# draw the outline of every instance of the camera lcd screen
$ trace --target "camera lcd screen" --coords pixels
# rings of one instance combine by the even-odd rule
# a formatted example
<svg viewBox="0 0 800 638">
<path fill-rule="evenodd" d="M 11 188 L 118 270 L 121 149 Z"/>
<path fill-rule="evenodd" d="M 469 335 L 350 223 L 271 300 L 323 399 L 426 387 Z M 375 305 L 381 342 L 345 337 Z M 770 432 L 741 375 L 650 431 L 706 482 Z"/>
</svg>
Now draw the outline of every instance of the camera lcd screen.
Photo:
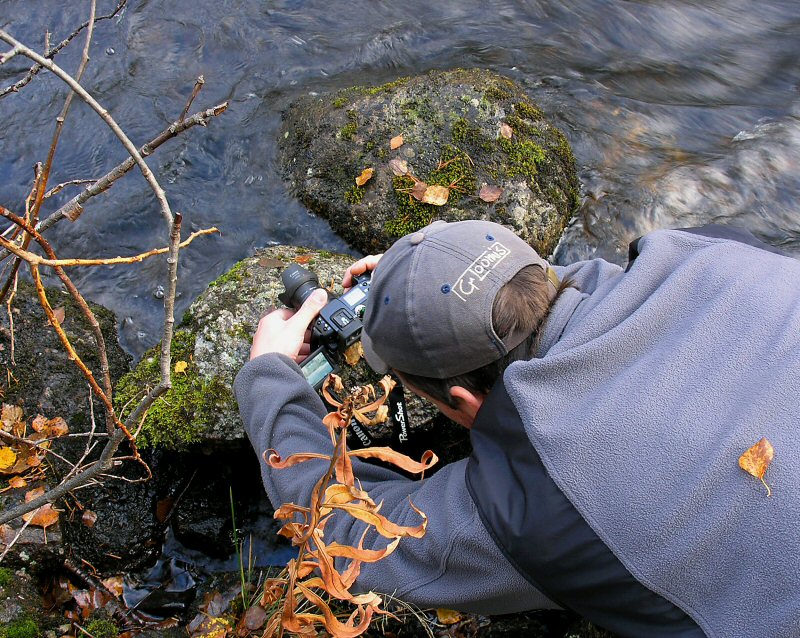
<svg viewBox="0 0 800 638">
<path fill-rule="evenodd" d="M 354 307 L 364 299 L 366 298 L 367 294 L 360 286 L 357 286 L 352 288 L 345 294 L 340 298 L 352 308 Z"/>
<path fill-rule="evenodd" d="M 321 348 L 304 360 L 301 369 L 306 379 L 311 386 L 315 388 L 320 388 L 327 375 L 334 371 L 334 369 L 323 353 Z"/>
</svg>

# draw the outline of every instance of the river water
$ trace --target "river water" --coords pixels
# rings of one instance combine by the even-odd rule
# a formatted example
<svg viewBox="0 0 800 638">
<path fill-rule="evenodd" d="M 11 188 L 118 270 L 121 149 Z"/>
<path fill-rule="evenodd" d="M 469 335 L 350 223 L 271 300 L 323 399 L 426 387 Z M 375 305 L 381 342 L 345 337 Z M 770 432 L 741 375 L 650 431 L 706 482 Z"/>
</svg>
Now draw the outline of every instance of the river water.
<svg viewBox="0 0 800 638">
<path fill-rule="evenodd" d="M 259 246 L 287 243 L 350 251 L 328 226 L 289 196 L 276 164 L 276 136 L 282 112 L 295 97 L 358 84 L 380 83 L 431 69 L 484 66 L 519 81 L 572 143 L 579 166 L 583 204 L 554 257 L 560 263 L 598 256 L 623 264 L 630 240 L 652 229 L 716 222 L 737 224 L 800 257 L 800 3 L 796 0 L 664 0 L 484 1 L 283 0 L 130 0 L 120 17 L 98 24 L 84 83 L 139 146 L 179 116 L 197 76 L 203 74 L 206 85 L 193 106 L 198 109 L 229 99 L 230 109 L 205 129 L 197 128 L 162 147 L 149 161 L 166 190 L 173 209 L 184 212 L 186 231 L 215 225 L 223 231 L 219 237 L 201 238 L 181 254 L 177 317 L 209 282 Z M 48 234 L 61 257 L 130 255 L 166 244 L 167 233 L 155 200 L 140 175 L 132 174 L 92 201 L 79 221 L 55 226 Z M 0 100 L 0 204 L 20 212 L 31 183 L 33 162 L 44 159 L 65 88 L 45 72 L 24 89 Z M 142 264 L 72 271 L 86 297 L 112 308 L 118 315 L 124 346 L 136 355 L 158 341 L 163 309 L 158 287 L 164 284 L 165 260 L 157 257 Z M 68 119 L 51 182 L 100 176 L 126 157 L 122 148 L 87 106 L 76 103 Z M 0 0 L 0 26 L 39 51 L 48 27 L 56 43 L 87 17 L 89 1 Z M 19 78 L 27 62 L 18 55 L 0 68 L 0 89 Z M 74 73 L 82 43 L 79 37 L 56 61 Z M 77 192 L 70 189 L 46 203 L 45 215 Z M 98 14 L 108 13 L 117 2 L 98 0 Z"/>
</svg>

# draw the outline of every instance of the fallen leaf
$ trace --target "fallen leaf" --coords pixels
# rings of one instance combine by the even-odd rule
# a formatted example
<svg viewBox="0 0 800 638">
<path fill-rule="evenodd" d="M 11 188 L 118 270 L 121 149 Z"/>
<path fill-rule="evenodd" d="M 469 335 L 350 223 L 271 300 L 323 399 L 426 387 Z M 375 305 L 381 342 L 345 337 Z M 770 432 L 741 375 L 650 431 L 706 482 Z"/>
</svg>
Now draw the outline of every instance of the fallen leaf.
<svg viewBox="0 0 800 638">
<path fill-rule="evenodd" d="M 365 168 L 362 172 L 356 179 L 355 177 L 355 182 L 357 186 L 362 186 L 368 181 L 372 178 L 374 172 L 374 168 Z"/>
<path fill-rule="evenodd" d="M 258 260 L 259 265 L 263 268 L 283 268 L 286 263 L 279 259 L 264 257 Z"/>
<path fill-rule="evenodd" d="M 188 366 L 188 362 L 181 360 L 180 360 L 175 363 L 174 368 L 175 373 L 185 373 L 186 370 Z"/>
<path fill-rule="evenodd" d="M 480 190 L 479 194 L 479 198 L 484 201 L 490 203 L 494 202 L 501 196 L 503 192 L 503 188 L 499 187 L 500 186 L 483 185 Z"/>
<path fill-rule="evenodd" d="M 438 621 L 442 624 L 447 625 L 451 625 L 461 621 L 463 617 L 458 611 L 447 609 L 437 609 L 436 612 Z"/>
<path fill-rule="evenodd" d="M 16 463 L 17 455 L 15 451 L 9 447 L 2 447 L 0 450 L 0 469 L 6 469 L 11 467 Z"/>
<path fill-rule="evenodd" d="M 9 524 L 4 524 L 0 526 L 0 543 L 7 545 L 11 543 L 16 537 L 16 532 Z"/>
<path fill-rule="evenodd" d="M 267 613 L 263 608 L 257 605 L 252 605 L 247 611 L 244 616 L 243 621 L 244 626 L 249 630 L 254 631 L 260 629 L 265 623 L 267 619 Z"/>
<path fill-rule="evenodd" d="M 53 314 L 59 326 L 64 322 L 65 316 L 65 310 L 64 306 L 60 306 L 54 309 L 53 310 Z"/>
<path fill-rule="evenodd" d="M 513 129 L 506 123 L 500 123 L 500 134 L 503 138 L 507 139 L 511 139 L 513 133 Z"/>
<path fill-rule="evenodd" d="M 406 160 L 401 159 L 397 158 L 394 158 L 387 163 L 395 176 L 405 176 L 408 172 L 408 165 Z"/>
<path fill-rule="evenodd" d="M 86 509 L 83 513 L 81 519 L 83 524 L 87 527 L 92 528 L 97 520 L 97 514 L 93 511 Z"/>
<path fill-rule="evenodd" d="M 343 355 L 346 363 L 351 366 L 355 366 L 363 356 L 363 348 L 360 340 L 354 343 L 344 351 Z"/>
<path fill-rule="evenodd" d="M 435 185 L 430 185 L 426 189 L 421 201 L 430 204 L 437 206 L 441 206 L 447 203 L 451 189 L 445 186 Z"/>
<path fill-rule="evenodd" d="M 306 264 L 310 262 L 312 257 L 310 256 L 312 255 L 299 255 L 295 257 L 294 262 L 302 265 Z"/>
<path fill-rule="evenodd" d="M 403 135 L 397 135 L 399 136 L 392 137 L 390 141 L 390 150 L 394 150 L 398 148 L 403 145 L 404 141 Z"/>
<path fill-rule="evenodd" d="M 124 583 L 122 575 L 115 575 L 102 580 L 102 584 L 113 594 L 118 597 L 121 597 L 123 593 L 123 587 Z"/>
<path fill-rule="evenodd" d="M 9 482 L 9 487 L 14 488 L 21 488 L 27 486 L 26 480 L 21 477 L 17 476 L 10 479 Z"/>
<path fill-rule="evenodd" d="M 22 518 L 31 525 L 46 528 L 54 524 L 58 521 L 58 512 L 51 507 L 53 506 L 49 503 L 31 512 L 24 514 Z"/>
<path fill-rule="evenodd" d="M 45 493 L 45 487 L 38 487 L 28 491 L 25 495 L 25 503 L 29 502 L 41 496 Z"/>
<path fill-rule="evenodd" d="M 4 431 L 10 431 L 14 423 L 19 422 L 23 420 L 23 412 L 22 408 L 16 405 L 2 403 L 2 411 L 0 417 L 3 423 L 3 427 Z"/>
<path fill-rule="evenodd" d="M 739 466 L 745 471 L 751 475 L 761 480 L 761 481 L 767 489 L 767 496 L 771 496 L 771 489 L 764 479 L 764 475 L 774 457 L 774 449 L 770 442 L 763 436 L 758 442 L 746 450 L 739 458 Z"/>
<path fill-rule="evenodd" d="M 413 197 L 419 201 L 423 201 L 423 198 L 427 190 L 428 186 L 425 182 L 419 180 L 415 182 L 410 194 Z"/>
</svg>

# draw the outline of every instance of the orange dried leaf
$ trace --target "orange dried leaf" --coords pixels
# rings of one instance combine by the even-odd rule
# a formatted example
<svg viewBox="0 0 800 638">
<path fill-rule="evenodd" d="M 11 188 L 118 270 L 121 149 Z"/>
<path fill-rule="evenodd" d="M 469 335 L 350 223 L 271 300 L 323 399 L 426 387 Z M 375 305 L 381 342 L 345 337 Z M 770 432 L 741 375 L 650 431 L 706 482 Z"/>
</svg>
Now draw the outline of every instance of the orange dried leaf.
<svg viewBox="0 0 800 638">
<path fill-rule="evenodd" d="M 124 583 L 122 575 L 115 575 L 102 580 L 103 585 L 113 594 L 118 597 L 122 596 L 123 592 L 123 587 Z"/>
<path fill-rule="evenodd" d="M 0 418 L 4 423 L 8 425 L 8 430 L 12 424 L 23 420 L 23 411 L 21 407 L 16 405 L 2 403 L 2 410 Z"/>
<path fill-rule="evenodd" d="M 768 439 L 762 437 L 758 442 L 746 450 L 739 458 L 739 466 L 745 471 L 756 478 L 760 479 L 767 489 L 767 495 L 771 497 L 771 490 L 764 479 L 764 475 L 774 457 L 774 449 Z"/>
<path fill-rule="evenodd" d="M 393 552 L 401 541 L 399 537 L 389 543 L 384 549 L 378 550 L 373 550 L 361 549 L 346 545 L 341 545 L 337 543 L 332 543 L 327 546 L 327 551 L 330 556 L 337 557 L 343 557 L 365 562 L 375 562 L 384 558 Z"/>
<path fill-rule="evenodd" d="M 261 601 L 262 606 L 266 607 L 279 600 L 283 597 L 286 585 L 286 580 L 278 578 L 268 578 L 264 583 Z"/>
<path fill-rule="evenodd" d="M 8 447 L 0 447 L 0 470 L 8 469 L 15 465 L 17 458 L 17 454 L 12 448 Z"/>
<path fill-rule="evenodd" d="M 429 185 L 422 196 L 422 202 L 437 206 L 441 206 L 447 203 L 451 189 L 445 186 L 435 185 Z"/>
<path fill-rule="evenodd" d="M 32 429 L 36 432 L 42 432 L 46 428 L 47 420 L 43 415 L 39 414 L 32 420 L 31 425 Z"/>
<path fill-rule="evenodd" d="M 335 638 L 355 638 L 363 633 L 369 626 L 374 610 L 372 606 L 360 607 L 357 610 L 361 619 L 358 625 L 341 623 L 336 617 L 324 600 L 311 590 L 299 583 L 296 585 L 308 600 L 316 606 L 324 614 L 324 619 L 323 623 L 328 632 Z M 351 618 L 352 622 L 355 622 L 355 618 Z M 305 616 L 305 614 L 297 616 Z"/>
<path fill-rule="evenodd" d="M 342 504 L 340 505 L 333 505 L 332 508 L 345 511 L 355 518 L 363 521 L 375 527 L 375 530 L 381 535 L 388 538 L 393 538 L 409 536 L 416 538 L 420 538 L 424 536 L 427 525 L 427 516 L 411 504 L 411 507 L 423 518 L 423 522 L 419 525 L 414 527 L 397 525 L 383 516 L 374 511 L 368 510 L 363 506 L 348 504 Z"/>
<path fill-rule="evenodd" d="M 394 150 L 398 148 L 403 145 L 404 141 L 403 134 L 391 138 L 390 143 L 390 150 Z"/>
<path fill-rule="evenodd" d="M 484 201 L 490 203 L 497 201 L 503 192 L 503 188 L 499 187 L 500 186 L 483 185 L 479 192 L 479 198 Z"/>
<path fill-rule="evenodd" d="M 372 178 L 374 171 L 374 169 L 370 167 L 363 170 L 359 176 L 355 178 L 355 182 L 357 186 L 362 186 Z"/>
<path fill-rule="evenodd" d="M 355 366 L 363 356 L 363 348 L 360 340 L 358 340 L 345 350 L 343 354 L 346 363 L 351 366 Z"/>
<path fill-rule="evenodd" d="M 14 488 L 21 488 L 27 486 L 26 480 L 21 477 L 17 476 L 9 479 L 9 487 Z"/>
<path fill-rule="evenodd" d="M 264 459 L 273 469 L 285 469 L 304 462 L 317 459 L 330 461 L 330 455 L 326 455 L 314 453 L 300 453 L 292 455 L 284 460 L 280 456 L 275 450 L 268 450 L 264 452 Z"/>
<path fill-rule="evenodd" d="M 347 453 L 352 457 L 365 458 L 374 458 L 391 463 L 400 468 L 408 472 L 415 473 L 421 473 L 426 471 L 438 462 L 438 458 L 436 454 L 429 450 L 424 453 L 419 462 L 415 461 L 409 457 L 396 451 L 389 447 L 372 447 L 355 450 L 352 450 Z"/>
<path fill-rule="evenodd" d="M 408 166 L 407 161 L 399 158 L 394 158 L 388 162 L 390 168 L 395 176 L 402 176 L 408 174 Z"/>
<path fill-rule="evenodd" d="M 59 515 L 57 511 L 53 509 L 51 504 L 49 503 L 31 512 L 29 512 L 23 515 L 23 520 L 30 523 L 30 525 L 46 528 L 56 523 L 58 520 Z"/>
<path fill-rule="evenodd" d="M 45 487 L 38 487 L 30 490 L 26 493 L 24 498 L 26 503 L 31 501 L 41 496 L 45 493 Z"/>
<path fill-rule="evenodd" d="M 511 139 L 513 133 L 513 129 L 506 123 L 501 123 L 500 128 L 500 134 L 503 138 L 507 139 Z"/>
<path fill-rule="evenodd" d="M 294 262 L 303 265 L 308 263 L 311 259 L 311 255 L 299 255 L 298 256 L 294 258 Z"/>
</svg>

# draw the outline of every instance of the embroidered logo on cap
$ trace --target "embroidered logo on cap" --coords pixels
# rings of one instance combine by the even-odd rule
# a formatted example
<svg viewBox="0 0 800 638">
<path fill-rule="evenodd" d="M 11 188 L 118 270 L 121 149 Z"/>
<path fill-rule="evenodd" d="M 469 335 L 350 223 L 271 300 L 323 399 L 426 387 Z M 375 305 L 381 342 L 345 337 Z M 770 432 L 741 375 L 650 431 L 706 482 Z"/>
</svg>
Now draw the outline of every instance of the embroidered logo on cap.
<svg viewBox="0 0 800 638">
<path fill-rule="evenodd" d="M 456 294 L 463 301 L 476 290 L 480 290 L 478 283 L 484 280 L 488 275 L 511 251 L 499 242 L 495 242 L 470 264 L 470 265 L 459 277 L 452 289 Z"/>
</svg>

